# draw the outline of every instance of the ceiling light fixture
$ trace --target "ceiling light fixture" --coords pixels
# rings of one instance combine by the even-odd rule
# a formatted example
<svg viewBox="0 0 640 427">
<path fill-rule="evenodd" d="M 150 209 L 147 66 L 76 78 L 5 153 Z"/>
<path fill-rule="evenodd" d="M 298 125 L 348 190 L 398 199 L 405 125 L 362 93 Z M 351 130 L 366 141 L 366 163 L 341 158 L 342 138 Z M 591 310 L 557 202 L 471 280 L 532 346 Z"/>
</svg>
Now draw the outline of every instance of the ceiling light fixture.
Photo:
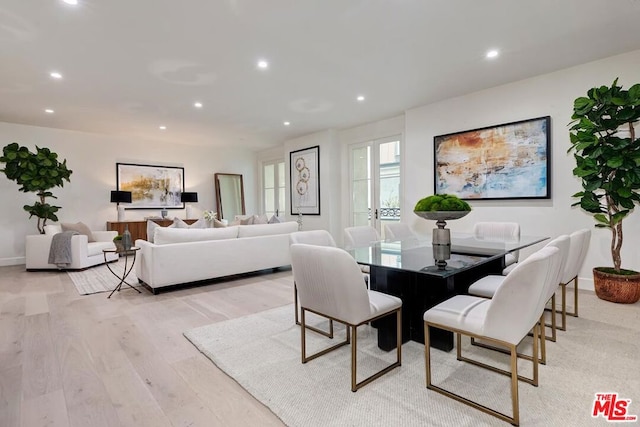
<svg viewBox="0 0 640 427">
<path fill-rule="evenodd" d="M 53 114 L 54 112 L 54 110 L 52 109 L 45 109 L 45 111 L 44 109 L 45 113 L 49 114 Z"/>
<path fill-rule="evenodd" d="M 285 126 L 290 126 L 291 123 L 288 121 L 284 121 L 283 124 Z"/>
<path fill-rule="evenodd" d="M 356 97 L 357 101 L 361 102 L 365 100 L 365 97 L 362 95 L 360 95 Z"/>
<path fill-rule="evenodd" d="M 54 71 L 52 72 L 50 72 L 50 77 L 54 78 L 55 79 L 62 79 L 62 74 L 58 72 Z"/>
<path fill-rule="evenodd" d="M 78 0 L 63 0 L 64 3 L 71 5 L 76 5 L 78 4 Z"/>
<path fill-rule="evenodd" d="M 493 50 L 489 50 L 486 54 L 486 58 L 492 59 L 497 57 L 499 55 L 499 51 L 494 49 Z"/>
<path fill-rule="evenodd" d="M 167 128 L 166 126 L 162 125 L 158 127 L 160 128 L 158 129 L 162 130 L 166 130 Z"/>
<path fill-rule="evenodd" d="M 257 67 L 261 69 L 267 69 L 269 67 L 269 63 L 265 60 L 259 60 L 257 63 Z"/>
<path fill-rule="evenodd" d="M 195 102 L 194 105 L 195 108 L 202 108 L 203 106 L 204 105 L 200 102 Z"/>
</svg>

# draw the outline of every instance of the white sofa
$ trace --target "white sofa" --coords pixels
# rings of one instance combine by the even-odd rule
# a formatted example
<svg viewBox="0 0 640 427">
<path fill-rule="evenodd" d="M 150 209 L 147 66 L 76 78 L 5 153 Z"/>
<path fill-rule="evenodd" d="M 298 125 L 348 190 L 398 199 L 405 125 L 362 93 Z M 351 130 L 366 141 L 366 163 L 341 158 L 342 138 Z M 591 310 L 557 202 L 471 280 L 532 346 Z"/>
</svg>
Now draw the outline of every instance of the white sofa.
<svg viewBox="0 0 640 427">
<path fill-rule="evenodd" d="M 117 231 L 91 231 L 95 242 L 88 242 L 88 236 L 83 234 L 74 235 L 71 239 L 71 249 L 72 263 L 63 269 L 67 270 L 72 270 L 85 269 L 105 262 L 105 258 L 103 253 L 103 249 L 116 249 L 112 239 L 117 235 Z M 26 267 L 27 271 L 45 269 L 60 269 L 57 265 L 48 263 L 49 254 L 52 238 L 55 233 L 50 234 L 30 235 L 26 236 Z M 117 253 L 107 253 L 106 258 L 107 262 L 119 260 Z"/>
<path fill-rule="evenodd" d="M 175 285 L 186 284 L 217 278 L 290 265 L 289 242 L 289 234 L 298 230 L 298 225 L 295 221 L 276 224 L 242 225 L 223 228 L 187 229 L 160 227 L 154 231 L 154 244 L 144 240 L 136 240 L 135 245 L 140 248 L 135 268 L 138 279 L 155 293 L 161 288 Z"/>
</svg>

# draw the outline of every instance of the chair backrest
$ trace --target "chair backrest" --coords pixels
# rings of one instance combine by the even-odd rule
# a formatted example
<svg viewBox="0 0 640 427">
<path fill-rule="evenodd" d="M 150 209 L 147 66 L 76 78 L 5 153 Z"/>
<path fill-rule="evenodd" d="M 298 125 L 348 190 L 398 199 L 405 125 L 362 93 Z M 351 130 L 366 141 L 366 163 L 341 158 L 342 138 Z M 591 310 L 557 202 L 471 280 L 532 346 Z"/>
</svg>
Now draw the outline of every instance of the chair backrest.
<svg viewBox="0 0 640 427">
<path fill-rule="evenodd" d="M 557 278 L 558 268 L 557 260 L 559 249 L 555 247 L 544 247 L 521 262 L 507 275 L 502 283 L 496 290 L 487 310 L 482 333 L 487 336 L 505 341 L 514 344 L 518 343 L 529 331 L 539 319 L 544 308 L 540 303 L 543 292 L 550 282 Z"/>
<path fill-rule="evenodd" d="M 476 238 L 485 240 L 508 241 L 518 240 L 520 236 L 520 227 L 518 223 L 512 222 L 476 222 L 473 231 Z"/>
<path fill-rule="evenodd" d="M 554 247 L 559 249 L 558 254 L 556 258 L 557 262 L 551 269 L 550 274 L 555 270 L 555 275 L 553 279 L 549 281 L 548 287 L 543 294 L 544 305 L 552 296 L 561 282 L 570 248 L 570 237 L 567 235 L 560 235 L 548 243 L 545 247 Z"/>
<path fill-rule="evenodd" d="M 393 222 L 384 224 L 385 232 L 385 237 L 390 240 L 399 240 L 411 238 L 415 238 L 416 237 L 409 226 L 405 223 L 399 222 Z"/>
<path fill-rule="evenodd" d="M 591 229 L 581 229 L 574 232 L 570 235 L 570 245 L 569 252 L 562 277 L 561 278 L 561 283 L 567 284 L 577 276 L 587 254 L 590 242 L 591 233 Z"/>
<path fill-rule="evenodd" d="M 356 226 L 354 227 L 348 227 L 344 229 L 345 248 L 349 249 L 368 246 L 373 242 L 380 240 L 380 236 L 377 230 L 371 226 Z"/>
<path fill-rule="evenodd" d="M 512 222 L 478 222 L 474 224 L 473 234 L 477 239 L 509 242 L 510 241 L 518 241 L 520 237 L 520 227 L 518 223 Z M 519 251 L 512 252 L 516 262 L 519 258 Z"/>
<path fill-rule="evenodd" d="M 322 314 L 351 323 L 358 323 L 367 318 L 371 313 L 368 292 L 363 283 L 361 271 L 354 258 L 343 249 L 325 246 L 319 246 L 303 244 L 294 244 L 290 246 L 293 277 L 297 287 L 301 306 Z"/>
<path fill-rule="evenodd" d="M 320 246 L 327 246 L 336 247 L 336 244 L 333 238 L 329 232 L 325 230 L 311 230 L 309 231 L 302 231 L 294 232 L 289 235 L 290 244 L 294 244 L 298 243 L 305 244 Z"/>
</svg>

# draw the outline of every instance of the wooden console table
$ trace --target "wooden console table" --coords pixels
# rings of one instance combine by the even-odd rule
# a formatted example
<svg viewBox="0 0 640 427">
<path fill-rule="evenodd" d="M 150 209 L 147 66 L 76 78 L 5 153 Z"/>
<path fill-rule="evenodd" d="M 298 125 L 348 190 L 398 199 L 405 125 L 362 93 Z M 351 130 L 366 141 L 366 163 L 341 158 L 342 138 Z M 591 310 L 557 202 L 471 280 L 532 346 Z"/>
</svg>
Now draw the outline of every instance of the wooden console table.
<svg viewBox="0 0 640 427">
<path fill-rule="evenodd" d="M 132 237 L 132 243 L 135 243 L 136 239 L 147 240 L 147 220 L 143 220 L 139 221 L 128 221 L 116 222 L 108 221 L 105 228 L 109 231 L 116 231 L 122 235 L 127 225 Z M 150 219 L 159 225 L 165 227 L 172 224 L 174 220 L 168 219 Z M 188 224 L 191 224 L 197 221 L 197 219 L 184 219 L 183 221 Z"/>
</svg>

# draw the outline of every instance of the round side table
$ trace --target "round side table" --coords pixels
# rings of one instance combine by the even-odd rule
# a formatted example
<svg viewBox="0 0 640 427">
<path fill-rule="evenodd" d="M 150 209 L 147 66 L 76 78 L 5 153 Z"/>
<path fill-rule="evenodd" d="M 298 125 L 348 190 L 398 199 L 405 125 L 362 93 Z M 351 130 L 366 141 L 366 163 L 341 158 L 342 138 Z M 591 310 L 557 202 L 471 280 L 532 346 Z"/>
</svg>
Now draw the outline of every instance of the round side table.
<svg viewBox="0 0 640 427">
<path fill-rule="evenodd" d="M 104 249 L 103 253 L 107 267 L 112 274 L 120 280 L 118 284 L 111 292 L 108 297 L 109 299 L 115 291 L 120 291 L 124 283 L 139 293 L 142 292 L 126 281 L 126 279 L 132 270 L 136 260 L 136 256 L 140 248 L 136 247 L 132 247 L 128 250 L 108 249 Z M 109 253 L 117 253 L 121 258 L 124 257 L 124 268 L 122 272 L 117 272 L 112 269 L 109 262 L 106 262 L 108 252 Z"/>
</svg>

